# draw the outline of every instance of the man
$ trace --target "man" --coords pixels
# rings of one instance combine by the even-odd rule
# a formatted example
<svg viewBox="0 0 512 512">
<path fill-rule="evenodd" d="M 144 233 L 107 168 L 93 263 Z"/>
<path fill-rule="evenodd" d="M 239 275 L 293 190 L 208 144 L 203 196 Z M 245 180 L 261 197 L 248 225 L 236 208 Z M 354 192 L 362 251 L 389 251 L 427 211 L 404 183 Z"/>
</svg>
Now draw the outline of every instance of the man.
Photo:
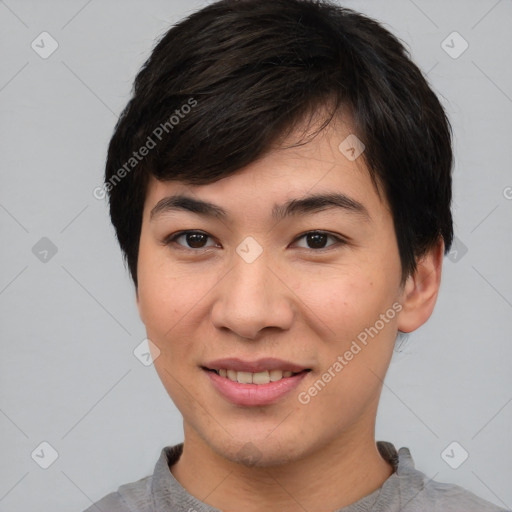
<svg viewBox="0 0 512 512">
<path fill-rule="evenodd" d="M 432 314 L 440 284 L 443 255 L 451 246 L 453 231 L 450 207 L 452 155 L 450 126 L 440 103 L 397 39 L 373 20 L 333 4 L 304 0 L 226 0 L 209 5 L 172 28 L 161 40 L 135 80 L 134 94 L 120 119 L 109 146 L 104 190 L 109 194 L 111 218 L 135 284 L 138 308 L 146 329 L 157 373 L 184 418 L 184 443 L 163 450 L 153 475 L 119 488 L 88 509 L 106 511 L 347 511 L 498 511 L 497 507 L 456 486 L 431 481 L 415 467 L 408 449 L 375 442 L 375 420 L 380 393 L 398 332 L 410 332 L 421 326 Z"/>
</svg>

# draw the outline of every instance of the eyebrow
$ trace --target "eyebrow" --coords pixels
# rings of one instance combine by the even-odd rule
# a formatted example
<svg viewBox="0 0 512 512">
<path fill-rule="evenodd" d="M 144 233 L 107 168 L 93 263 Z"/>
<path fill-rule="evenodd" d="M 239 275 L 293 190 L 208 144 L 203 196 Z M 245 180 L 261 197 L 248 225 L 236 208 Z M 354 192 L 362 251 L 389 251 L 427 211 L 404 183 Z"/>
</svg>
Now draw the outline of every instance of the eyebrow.
<svg viewBox="0 0 512 512">
<path fill-rule="evenodd" d="M 360 202 L 342 193 L 331 193 L 329 194 L 316 194 L 307 196 L 302 198 L 292 199 L 281 205 L 274 205 L 272 212 L 272 217 L 277 220 L 292 216 L 305 215 L 333 208 L 341 209 L 349 213 L 356 214 L 369 222 L 370 216 L 366 207 Z M 212 203 L 181 194 L 179 195 L 167 196 L 160 200 L 152 209 L 150 213 L 150 221 L 167 212 L 178 211 L 191 212 L 206 217 L 216 217 L 222 219 L 229 219 L 229 213 L 221 207 Z"/>
</svg>

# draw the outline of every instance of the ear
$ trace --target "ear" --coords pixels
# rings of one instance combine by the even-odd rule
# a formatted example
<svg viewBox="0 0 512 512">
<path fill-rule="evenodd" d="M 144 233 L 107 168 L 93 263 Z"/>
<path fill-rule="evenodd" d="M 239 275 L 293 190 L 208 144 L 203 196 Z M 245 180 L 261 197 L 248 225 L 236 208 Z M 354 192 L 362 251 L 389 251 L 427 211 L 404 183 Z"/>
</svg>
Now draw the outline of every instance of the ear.
<svg viewBox="0 0 512 512">
<path fill-rule="evenodd" d="M 432 314 L 437 298 L 441 280 L 442 266 L 444 251 L 444 241 L 441 236 L 436 246 L 423 256 L 417 260 L 417 267 L 415 272 L 408 277 L 404 286 L 399 300 L 403 308 L 399 313 L 397 326 L 399 331 L 406 332 L 410 332 L 415 330 L 425 323 Z"/>
</svg>

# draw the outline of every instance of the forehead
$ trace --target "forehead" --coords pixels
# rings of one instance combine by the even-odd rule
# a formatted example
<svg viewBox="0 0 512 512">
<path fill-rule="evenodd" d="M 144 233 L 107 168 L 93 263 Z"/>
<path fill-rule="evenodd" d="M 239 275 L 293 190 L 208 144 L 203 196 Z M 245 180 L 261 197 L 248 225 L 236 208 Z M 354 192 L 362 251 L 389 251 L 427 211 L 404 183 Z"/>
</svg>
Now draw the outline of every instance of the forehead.
<svg viewBox="0 0 512 512">
<path fill-rule="evenodd" d="M 296 130 L 285 139 L 277 142 L 265 155 L 243 168 L 217 181 L 204 185 L 189 185 L 181 181 L 160 181 L 151 176 L 149 181 L 145 205 L 145 216 L 152 216 L 160 210 L 165 199 L 177 196 L 184 196 L 219 206 L 218 217 L 263 215 L 275 217 L 284 214 L 283 208 L 293 200 L 301 200 L 313 196 L 337 195 L 345 204 L 345 210 L 371 217 L 380 208 L 388 208 L 381 201 L 381 194 L 375 187 L 364 160 L 364 145 L 346 122 L 336 121 L 312 137 L 306 137 L 306 142 L 297 145 L 298 140 L 304 139 L 304 128 Z M 167 206 L 173 206 L 173 200 L 167 202 Z M 216 213 L 210 208 L 212 216 Z"/>
</svg>

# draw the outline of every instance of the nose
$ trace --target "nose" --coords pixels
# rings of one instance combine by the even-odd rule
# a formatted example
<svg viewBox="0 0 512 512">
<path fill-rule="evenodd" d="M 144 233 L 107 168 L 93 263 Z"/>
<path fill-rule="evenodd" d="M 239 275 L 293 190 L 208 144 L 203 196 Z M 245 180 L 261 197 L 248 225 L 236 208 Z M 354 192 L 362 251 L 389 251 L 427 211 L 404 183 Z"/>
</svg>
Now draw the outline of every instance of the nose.
<svg viewBox="0 0 512 512">
<path fill-rule="evenodd" d="M 217 295 L 212 310 L 212 321 L 217 329 L 228 329 L 240 337 L 253 340 L 258 338 L 263 330 L 272 328 L 282 330 L 290 329 L 294 320 L 293 293 L 287 285 L 285 277 L 262 255 L 250 264 L 240 258 L 236 259 L 232 270 L 226 275 L 217 288 Z"/>
</svg>

